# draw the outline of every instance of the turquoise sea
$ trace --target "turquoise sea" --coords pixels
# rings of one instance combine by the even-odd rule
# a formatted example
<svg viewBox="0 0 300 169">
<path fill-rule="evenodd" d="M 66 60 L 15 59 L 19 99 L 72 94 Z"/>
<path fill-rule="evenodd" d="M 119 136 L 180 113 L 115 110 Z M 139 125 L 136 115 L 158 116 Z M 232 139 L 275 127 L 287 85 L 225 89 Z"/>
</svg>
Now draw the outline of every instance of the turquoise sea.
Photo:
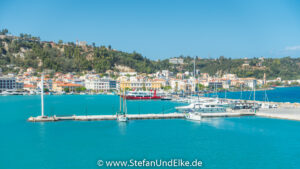
<svg viewBox="0 0 300 169">
<path fill-rule="evenodd" d="M 260 91 L 256 91 L 256 94 L 255 99 L 261 101 L 265 101 L 265 96 L 267 96 L 267 98 L 269 101 L 280 102 L 292 102 L 290 103 L 300 102 L 300 87 L 284 87 L 280 88 L 275 88 L 272 90 Z M 253 91 L 245 91 L 241 92 L 222 92 L 218 93 L 218 95 L 220 98 L 224 98 L 226 95 L 226 98 L 239 99 L 252 100 L 253 98 Z M 214 96 L 217 94 L 213 93 L 211 93 L 206 96 Z"/>
<path fill-rule="evenodd" d="M 1 113 L 0 124 L 1 137 L 0 142 L 0 169 L 96 169 L 101 167 L 97 166 L 97 160 L 141 160 L 145 159 L 152 160 L 160 159 L 167 160 L 177 158 L 191 161 L 195 159 L 201 160 L 204 165 L 200 168 L 209 169 L 296 169 L 300 168 L 299 162 L 300 152 L 300 122 L 294 121 L 252 117 L 230 118 L 220 118 L 210 119 L 199 123 L 181 119 L 165 120 L 137 120 L 131 121 L 126 124 L 121 124 L 115 121 L 66 121 L 42 123 L 33 123 L 25 121 L 28 117 L 38 115 L 40 111 L 40 96 L 2 96 L 0 100 Z M 118 97 L 99 95 L 92 96 L 74 95 L 64 96 L 45 96 L 45 109 L 47 115 L 96 114 L 114 114 L 118 106 Z M 165 101 L 128 101 L 128 113 L 149 113 L 174 112 L 173 108 L 180 103 Z"/>
</svg>

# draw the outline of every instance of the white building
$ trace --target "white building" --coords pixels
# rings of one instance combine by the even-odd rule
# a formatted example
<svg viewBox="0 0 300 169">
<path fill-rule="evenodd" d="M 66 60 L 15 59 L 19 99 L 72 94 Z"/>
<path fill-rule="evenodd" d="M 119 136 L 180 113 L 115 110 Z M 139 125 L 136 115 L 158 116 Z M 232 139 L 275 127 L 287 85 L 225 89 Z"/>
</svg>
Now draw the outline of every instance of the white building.
<svg viewBox="0 0 300 169">
<path fill-rule="evenodd" d="M 155 77 L 159 78 L 168 79 L 169 79 L 169 78 L 172 74 L 173 73 L 168 70 L 161 70 L 163 71 L 159 71 L 155 73 Z"/>
<path fill-rule="evenodd" d="M 246 80 L 245 83 L 246 86 L 252 89 L 257 85 L 257 80 Z"/>
<path fill-rule="evenodd" d="M 173 79 L 169 81 L 171 82 L 169 83 L 172 89 L 172 91 L 179 91 L 187 89 L 186 88 L 186 83 L 184 81 L 177 79 Z"/>
<path fill-rule="evenodd" d="M 171 58 L 170 60 L 169 58 L 169 63 L 174 64 L 183 64 L 184 62 L 184 60 L 180 58 Z"/>
<path fill-rule="evenodd" d="M 108 78 L 104 78 L 98 79 L 100 78 L 96 78 L 94 79 L 86 79 L 85 82 L 85 87 L 87 90 L 102 91 L 116 90 L 117 89 L 117 85 L 116 80 L 113 80 Z"/>
<path fill-rule="evenodd" d="M 128 76 L 126 75 L 132 76 L 136 76 L 137 74 L 137 72 L 120 72 L 120 76 Z"/>
<path fill-rule="evenodd" d="M 162 75 L 168 79 L 172 74 L 173 73 L 168 70 L 162 70 Z"/>
<path fill-rule="evenodd" d="M 225 89 L 229 89 L 230 88 L 231 80 L 226 80 L 222 82 L 222 87 Z"/>
<path fill-rule="evenodd" d="M 228 80 L 233 80 L 237 79 L 237 75 L 235 74 L 224 74 L 223 77 L 224 78 Z"/>
</svg>

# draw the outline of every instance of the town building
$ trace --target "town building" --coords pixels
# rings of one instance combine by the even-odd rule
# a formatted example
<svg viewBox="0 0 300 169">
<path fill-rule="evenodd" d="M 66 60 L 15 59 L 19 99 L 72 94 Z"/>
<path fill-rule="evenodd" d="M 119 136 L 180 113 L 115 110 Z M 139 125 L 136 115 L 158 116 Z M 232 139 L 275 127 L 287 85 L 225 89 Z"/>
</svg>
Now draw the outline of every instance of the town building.
<svg viewBox="0 0 300 169">
<path fill-rule="evenodd" d="M 85 82 L 85 86 L 87 90 L 99 91 L 103 91 L 116 90 L 117 88 L 117 84 L 116 80 L 115 80 L 108 78 L 94 78 L 92 79 L 86 79 Z"/>
<path fill-rule="evenodd" d="M 254 86 L 255 88 L 257 84 L 257 80 L 254 78 L 240 78 L 240 81 L 243 81 L 245 86 L 250 88 L 253 89 L 254 89 Z"/>
<path fill-rule="evenodd" d="M 126 89 L 137 90 L 157 90 L 161 89 L 162 85 L 162 81 L 159 81 L 147 79 L 137 79 L 131 78 L 129 79 L 120 81 L 120 89 L 122 90 Z"/>
<path fill-rule="evenodd" d="M 208 87 L 213 88 L 222 88 L 223 86 L 223 82 L 216 81 L 212 81 L 208 83 Z"/>
<path fill-rule="evenodd" d="M 173 92 L 184 91 L 186 90 L 186 84 L 183 80 L 177 79 L 171 79 L 170 81 L 170 85 L 172 89 Z"/>
<path fill-rule="evenodd" d="M 79 84 L 69 83 L 58 81 L 54 82 L 53 81 L 52 89 L 53 91 L 58 92 L 64 92 L 66 89 L 67 87 L 69 91 L 73 92 L 77 89 L 76 88 L 84 87 L 83 86 Z"/>
<path fill-rule="evenodd" d="M 7 91 L 15 91 L 19 89 L 23 89 L 24 84 L 20 82 L 16 82 L 16 78 L 14 77 L 7 77 L 3 76 L 1 77 L 0 78 L 0 92 Z"/>
</svg>

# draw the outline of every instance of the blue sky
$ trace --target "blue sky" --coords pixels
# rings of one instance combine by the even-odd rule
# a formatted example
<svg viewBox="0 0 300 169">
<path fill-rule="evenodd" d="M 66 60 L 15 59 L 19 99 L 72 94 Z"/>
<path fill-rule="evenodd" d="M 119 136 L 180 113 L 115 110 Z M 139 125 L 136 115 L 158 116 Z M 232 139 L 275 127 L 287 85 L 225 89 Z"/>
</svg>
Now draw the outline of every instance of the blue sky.
<svg viewBox="0 0 300 169">
<path fill-rule="evenodd" d="M 0 28 L 8 28 L 12 34 L 29 33 L 36 36 L 40 36 L 42 40 L 57 41 L 61 39 L 65 41 L 87 41 L 90 45 L 93 41 L 98 45 L 111 45 L 116 49 L 129 52 L 136 51 L 151 59 L 161 59 L 182 55 L 205 57 L 218 57 L 222 55 L 226 57 L 236 58 L 243 57 L 258 57 L 263 56 L 267 57 L 300 56 L 300 1 L 294 0 L 220 0 L 117 0 L 87 0 L 83 1 L 45 0 L 0 0 Z"/>
</svg>

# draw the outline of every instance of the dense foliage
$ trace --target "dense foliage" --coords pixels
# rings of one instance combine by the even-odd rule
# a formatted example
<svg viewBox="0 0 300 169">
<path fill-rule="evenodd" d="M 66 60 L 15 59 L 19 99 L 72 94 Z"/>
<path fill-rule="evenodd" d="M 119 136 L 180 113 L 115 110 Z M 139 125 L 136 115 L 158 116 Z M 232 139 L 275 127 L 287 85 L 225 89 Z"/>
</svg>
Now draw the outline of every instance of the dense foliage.
<svg viewBox="0 0 300 169">
<path fill-rule="evenodd" d="M 74 42 L 65 43 L 61 40 L 57 43 L 40 41 L 40 37 L 35 37 L 28 34 L 21 34 L 17 37 L 13 36 L 7 36 L 0 38 L 0 66 L 4 72 L 13 71 L 17 72 L 21 68 L 33 67 L 40 71 L 44 69 L 52 70 L 58 72 L 80 72 L 93 70 L 99 73 L 103 73 L 107 70 L 116 70 L 116 65 L 121 65 L 129 67 L 136 70 L 137 72 L 150 73 L 161 70 L 167 69 L 175 73 L 180 72 L 188 71 L 192 72 L 193 68 L 194 58 L 188 56 L 186 57 L 180 56 L 184 61 L 184 65 L 178 65 L 170 64 L 168 59 L 155 61 L 149 59 L 136 52 L 130 53 L 114 50 L 109 46 L 96 46 L 94 42 L 92 45 L 81 46 L 73 43 Z M 211 75 L 221 76 L 225 73 L 233 73 L 238 75 L 238 77 L 250 77 L 263 78 L 263 74 L 266 73 L 268 79 L 280 77 L 283 79 L 296 79 L 300 78 L 300 71 L 299 67 L 300 63 L 300 58 L 293 58 L 289 57 L 279 58 L 267 58 L 262 61 L 262 60 L 258 58 L 246 59 L 234 59 L 222 57 L 215 59 L 201 59 L 197 57 L 195 58 L 196 68 L 202 73 L 208 73 Z M 1 36 L 9 34 L 7 29 L 3 29 L 0 33 Z M 241 66 L 246 63 L 250 66 Z"/>
</svg>

